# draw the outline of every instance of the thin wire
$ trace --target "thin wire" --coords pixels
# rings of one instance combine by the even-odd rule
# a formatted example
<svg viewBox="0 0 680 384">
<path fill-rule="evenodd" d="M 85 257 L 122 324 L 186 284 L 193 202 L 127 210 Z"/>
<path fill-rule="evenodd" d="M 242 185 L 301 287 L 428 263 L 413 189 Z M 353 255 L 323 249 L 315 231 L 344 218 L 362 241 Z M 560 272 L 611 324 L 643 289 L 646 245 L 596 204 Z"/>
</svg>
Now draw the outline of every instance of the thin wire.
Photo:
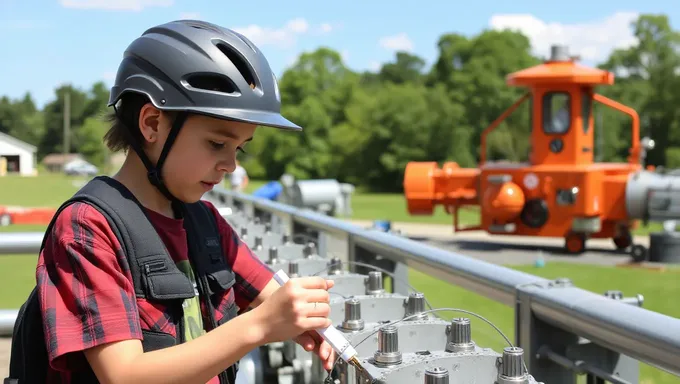
<svg viewBox="0 0 680 384">
<path fill-rule="evenodd" d="M 376 333 L 380 331 L 381 328 L 399 323 L 422 315 L 422 314 L 433 313 L 441 311 L 449 311 L 465 313 L 473 316 L 483 321 L 496 330 L 509 346 L 514 348 L 514 344 L 510 340 L 498 327 L 489 320 L 482 316 L 474 312 L 457 308 L 444 307 L 424 311 L 417 314 L 412 315 L 390 322 L 381 324 L 373 328 L 371 333 L 353 347 L 357 347 L 370 338 Z M 331 376 L 337 365 L 338 361 L 342 360 L 338 356 L 330 371 L 329 371 L 325 381 L 333 380 Z M 523 367 L 525 372 L 528 373 L 525 361 L 522 360 Z"/>
<path fill-rule="evenodd" d="M 402 283 L 408 286 L 412 291 L 417 292 L 421 292 L 417 290 L 406 281 L 397 277 L 395 274 L 384 269 L 373 265 L 361 262 L 353 261 L 339 261 L 341 262 L 330 263 L 323 269 L 311 275 L 312 276 L 317 276 L 322 272 L 327 271 L 330 267 L 344 263 L 356 265 L 374 269 L 375 270 L 380 271 L 386 274 L 392 278 L 392 279 Z M 424 299 L 426 304 L 430 309 L 434 309 L 426 297 Z"/>
</svg>

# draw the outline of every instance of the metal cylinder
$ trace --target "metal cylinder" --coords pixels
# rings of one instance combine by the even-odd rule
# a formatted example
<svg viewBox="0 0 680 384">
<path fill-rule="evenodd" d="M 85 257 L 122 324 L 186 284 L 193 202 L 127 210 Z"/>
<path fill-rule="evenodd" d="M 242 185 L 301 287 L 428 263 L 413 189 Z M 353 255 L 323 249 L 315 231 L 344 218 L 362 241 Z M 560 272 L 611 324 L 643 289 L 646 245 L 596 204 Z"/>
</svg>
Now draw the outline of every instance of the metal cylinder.
<svg viewBox="0 0 680 384">
<path fill-rule="evenodd" d="M 475 345 L 471 338 L 471 324 L 469 318 L 454 318 L 451 323 L 447 328 L 448 333 L 446 351 L 449 352 L 465 352 L 474 351 Z"/>
<path fill-rule="evenodd" d="M 519 378 L 524 376 L 523 361 L 523 349 L 519 347 L 507 347 L 503 349 L 502 362 L 502 375 L 506 377 L 513 378 Z"/>
<path fill-rule="evenodd" d="M 273 246 L 269 248 L 269 254 L 268 252 L 269 257 L 268 262 L 270 264 L 274 264 L 278 263 L 279 259 L 278 258 L 278 251 L 277 247 Z"/>
<path fill-rule="evenodd" d="M 44 232 L 31 232 L 29 233 L 0 233 L 0 255 L 7 254 L 38 254 L 39 252 L 41 243 L 44 236 Z"/>
<path fill-rule="evenodd" d="M 427 318 L 427 314 L 423 313 L 425 310 L 425 297 L 423 293 L 419 292 L 412 292 L 409 295 L 407 302 L 406 318 L 407 316 L 409 321 L 422 320 Z"/>
<path fill-rule="evenodd" d="M 299 272 L 299 267 L 297 262 L 295 261 L 291 261 L 289 264 L 289 275 L 290 277 L 297 276 Z"/>
<path fill-rule="evenodd" d="M 305 258 L 309 258 L 314 256 L 317 254 L 316 250 L 316 246 L 314 242 L 309 242 L 303 249 L 303 255 Z"/>
<path fill-rule="evenodd" d="M 648 217 L 652 221 L 675 220 L 680 219 L 680 193 L 680 175 L 670 174 L 661 174 L 649 171 L 638 171 L 629 175 L 626 185 L 625 200 L 627 214 L 629 219 L 644 219 Z"/>
<path fill-rule="evenodd" d="M 256 236 L 254 240 L 254 249 L 262 249 L 263 245 L 263 238 L 260 236 Z"/>
<path fill-rule="evenodd" d="M 370 271 L 368 275 L 367 280 L 366 295 L 374 295 L 384 293 L 382 273 L 379 271 Z"/>
<path fill-rule="evenodd" d="M 13 332 L 13 328 L 15 323 L 15 321 L 18 315 L 18 310 L 10 309 L 2 309 L 0 312 L 0 337 L 12 336 Z"/>
<path fill-rule="evenodd" d="M 288 234 L 284 234 L 283 236 L 282 234 L 282 244 L 288 244 L 290 241 L 290 236 Z"/>
<path fill-rule="evenodd" d="M 424 384 L 449 384 L 449 374 L 448 370 L 442 367 L 432 367 L 425 370 L 425 377 Z"/>
<path fill-rule="evenodd" d="M 243 226 L 245 227 L 241 227 L 240 232 L 240 234 L 241 238 L 245 238 L 247 236 L 248 232 L 248 231 L 247 227 Z"/>
<path fill-rule="evenodd" d="M 559 45 L 554 45 L 552 46 L 551 47 L 551 56 L 550 60 L 553 61 L 569 61 L 570 57 L 569 54 L 569 50 L 567 46 Z"/>
<path fill-rule="evenodd" d="M 270 233 L 272 230 L 272 226 L 271 222 L 266 222 L 265 225 L 265 233 Z"/>
<path fill-rule="evenodd" d="M 340 259 L 336 257 L 335 257 L 330 260 L 330 261 L 328 265 L 328 273 L 331 275 L 338 275 L 342 273 L 342 263 Z"/>
<path fill-rule="evenodd" d="M 402 361 L 402 354 L 399 350 L 398 341 L 398 329 L 393 325 L 388 325 L 378 330 L 378 350 L 374 353 L 374 358 L 377 364 L 382 365 L 389 365 L 400 364 Z"/>
<path fill-rule="evenodd" d="M 364 329 L 364 321 L 361 317 L 361 307 L 360 302 L 357 298 L 352 298 L 345 301 L 345 316 L 342 325 L 344 329 L 355 331 Z"/>
</svg>

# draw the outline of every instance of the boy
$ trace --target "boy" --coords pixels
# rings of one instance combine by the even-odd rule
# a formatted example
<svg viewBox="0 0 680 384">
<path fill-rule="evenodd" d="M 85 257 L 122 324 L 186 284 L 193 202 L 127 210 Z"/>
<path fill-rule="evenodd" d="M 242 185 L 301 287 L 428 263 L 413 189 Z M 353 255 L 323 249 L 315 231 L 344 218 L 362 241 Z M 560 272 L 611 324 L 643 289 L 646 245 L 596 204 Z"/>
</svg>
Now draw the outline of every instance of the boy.
<svg viewBox="0 0 680 384">
<path fill-rule="evenodd" d="M 335 355 L 313 330 L 330 325 L 328 289 L 334 284 L 321 278 L 294 278 L 282 288 L 272 279 L 272 271 L 253 255 L 211 204 L 205 202 L 216 217 L 226 260 L 236 276 L 235 284 L 212 303 L 199 302 L 198 297 L 184 300 L 183 311 L 185 342 L 159 349 L 143 347 L 143 332 L 177 335 L 179 331 L 169 309 L 160 303 L 136 297 L 125 255 L 118 240 L 103 215 L 86 203 L 74 203 L 59 214 L 39 259 L 36 275 L 50 368 L 49 375 L 52 382 L 157 383 L 222 383 L 233 381 L 233 365 L 248 352 L 266 343 L 293 338 L 308 350 L 315 350 L 329 370 Z M 187 239 L 178 208 L 178 202 L 193 203 L 235 169 L 235 155 L 253 136 L 257 125 L 293 130 L 302 129 L 280 115 L 280 97 L 275 78 L 264 55 L 244 36 L 209 23 L 183 20 L 160 25 L 148 30 L 131 44 L 126 51 L 110 96 L 110 105 L 114 106 L 113 123 L 104 140 L 112 151 L 127 150 L 127 156 L 120 170 L 113 178 L 137 198 L 179 269 L 191 280 L 194 273 L 188 260 Z M 212 330 L 206 320 L 212 307 L 219 325 Z M 235 304 L 241 314 L 234 317 Z"/>
</svg>

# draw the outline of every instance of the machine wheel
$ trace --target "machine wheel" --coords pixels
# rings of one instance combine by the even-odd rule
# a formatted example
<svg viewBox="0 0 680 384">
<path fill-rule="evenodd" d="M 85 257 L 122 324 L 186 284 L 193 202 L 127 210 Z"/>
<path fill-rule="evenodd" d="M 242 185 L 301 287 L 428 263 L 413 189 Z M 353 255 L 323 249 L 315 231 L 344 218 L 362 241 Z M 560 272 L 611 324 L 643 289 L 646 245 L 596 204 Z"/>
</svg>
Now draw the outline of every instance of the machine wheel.
<svg viewBox="0 0 680 384">
<path fill-rule="evenodd" d="M 621 234 L 613 238 L 613 241 L 618 251 L 619 250 L 623 250 L 631 246 L 633 242 L 633 238 L 631 232 L 630 234 L 630 230 L 626 228 L 627 229 L 623 229 Z"/>
<path fill-rule="evenodd" d="M 630 253 L 632 260 L 636 263 L 640 263 L 646 261 L 648 257 L 648 251 L 645 246 L 638 244 L 636 244 L 632 246 Z"/>
<path fill-rule="evenodd" d="M 650 245 L 649 249 L 648 260 L 652 262 L 675 264 L 680 264 L 680 233 L 676 232 L 658 232 L 650 234 Z"/>
<path fill-rule="evenodd" d="M 523 223 L 527 226 L 531 228 L 540 228 L 548 221 L 549 217 L 549 212 L 547 203 L 541 199 L 533 199 L 527 201 L 524 206 L 521 212 L 520 217 Z"/>
<path fill-rule="evenodd" d="M 582 254 L 585 250 L 586 236 L 582 233 L 569 233 L 565 238 L 565 248 L 568 253 L 573 254 Z"/>
<path fill-rule="evenodd" d="M 11 223 L 11 218 L 9 214 L 3 214 L 1 215 L 0 216 L 0 226 L 9 226 Z"/>
</svg>

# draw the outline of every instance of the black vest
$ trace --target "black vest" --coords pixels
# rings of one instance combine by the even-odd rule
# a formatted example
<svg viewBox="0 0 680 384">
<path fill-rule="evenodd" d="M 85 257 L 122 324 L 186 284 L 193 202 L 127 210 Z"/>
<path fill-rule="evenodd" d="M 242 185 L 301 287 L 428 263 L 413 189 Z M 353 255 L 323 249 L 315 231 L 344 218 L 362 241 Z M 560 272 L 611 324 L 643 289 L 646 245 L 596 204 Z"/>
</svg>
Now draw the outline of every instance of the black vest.
<svg viewBox="0 0 680 384">
<path fill-rule="evenodd" d="M 194 287 L 190 280 L 178 269 L 138 200 L 120 183 L 108 177 L 99 176 L 90 181 L 60 207 L 49 225 L 42 243 L 42 249 L 56 219 L 65 207 L 75 202 L 84 202 L 92 206 L 104 215 L 119 241 L 127 258 L 136 296 L 152 302 L 160 302 L 172 309 L 172 321 L 177 331 L 177 336 L 156 331 L 143 331 L 143 350 L 147 352 L 176 345 L 184 341 L 183 301 L 195 296 Z M 190 204 L 183 204 L 180 208 L 186 229 L 190 261 L 193 267 L 201 302 L 206 305 L 210 313 L 211 329 L 221 325 L 238 315 L 236 305 L 218 323 L 215 319 L 215 309 L 210 298 L 221 295 L 235 284 L 235 276 L 227 262 L 221 246 L 221 239 L 214 213 L 201 201 Z M 10 377 L 5 379 L 5 384 L 45 384 L 47 365 L 47 355 L 37 292 L 35 288 L 20 310 L 14 328 L 10 365 Z M 73 375 L 72 382 L 86 384 L 99 383 L 89 367 L 86 372 L 79 372 Z M 234 384 L 239 363 L 219 374 L 221 384 Z"/>
</svg>

